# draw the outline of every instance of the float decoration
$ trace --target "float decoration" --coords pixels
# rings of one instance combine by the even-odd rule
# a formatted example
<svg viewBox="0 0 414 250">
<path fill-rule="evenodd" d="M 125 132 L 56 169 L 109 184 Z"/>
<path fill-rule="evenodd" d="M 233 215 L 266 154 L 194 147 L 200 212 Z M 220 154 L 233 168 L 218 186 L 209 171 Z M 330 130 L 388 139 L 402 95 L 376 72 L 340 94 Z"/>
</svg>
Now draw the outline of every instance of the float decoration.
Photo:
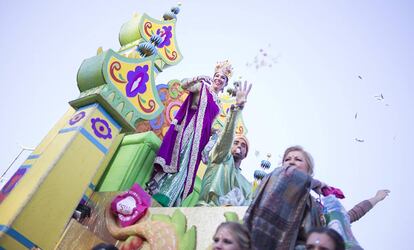
<svg viewBox="0 0 414 250">
<path fill-rule="evenodd" d="M 158 116 L 164 108 L 155 85 L 155 78 L 165 65 L 163 58 L 167 59 L 168 65 L 175 65 L 182 59 L 175 37 L 175 20 L 157 21 L 144 15 L 146 19 L 157 25 L 162 25 L 158 34 L 151 39 L 144 39 L 139 33 L 139 26 L 133 27 L 133 23 L 142 23 L 139 15 L 134 15 L 133 20 L 121 28 L 120 41 L 128 43 L 118 51 L 98 49 L 97 55 L 83 61 L 78 71 L 77 82 L 80 93 L 78 98 L 70 102 L 71 107 L 49 132 L 38 146 L 17 175 L 7 186 L 7 190 L 2 190 L 0 205 L 0 226 L 3 230 L 0 234 L 0 249 L 29 249 L 33 248 L 54 249 L 64 234 L 74 212 L 80 203 L 90 205 L 91 196 L 96 195 L 96 186 L 118 148 L 126 132 L 134 132 L 138 121 L 144 119 L 151 120 Z M 151 148 L 142 151 L 138 157 L 145 160 L 144 168 L 137 172 L 150 174 L 151 168 L 145 167 L 151 165 L 156 149 Z M 156 53 L 139 53 L 138 46 L 143 43 L 149 43 L 153 46 L 157 46 Z M 161 49 L 167 52 L 168 56 L 175 55 L 175 60 L 168 59 L 167 54 L 159 54 Z M 132 57 L 124 51 L 130 48 Z M 134 175 L 126 175 L 128 182 Z M 151 47 L 141 45 L 145 50 Z M 145 139 L 142 144 L 147 144 Z"/>
<path fill-rule="evenodd" d="M 188 92 L 182 89 L 179 80 L 172 80 L 165 84 L 158 84 L 157 86 L 158 94 L 162 102 L 164 109 L 159 116 L 149 121 L 141 121 L 137 123 L 136 128 L 136 132 L 153 131 L 161 140 L 167 132 L 171 122 L 174 118 L 176 113 L 184 101 L 188 94 Z"/>
<path fill-rule="evenodd" d="M 78 72 L 78 86 L 81 92 L 79 98 L 69 103 L 75 108 L 91 103 L 97 102 L 104 106 L 112 116 L 116 119 L 129 131 L 133 131 L 136 123 L 139 119 L 152 119 L 157 116 L 162 112 L 163 106 L 156 91 L 154 76 L 154 70 L 157 70 L 154 66 L 154 57 L 138 59 L 134 59 L 123 57 L 112 50 L 108 50 L 92 58 L 84 60 Z"/>
<path fill-rule="evenodd" d="M 158 55 L 166 64 L 170 66 L 179 63 L 182 59 L 182 55 L 179 50 L 175 37 L 175 29 L 176 19 L 161 21 L 154 19 L 145 14 L 144 14 L 141 19 L 139 27 L 142 37 L 145 41 L 149 42 L 153 36 L 158 36 L 162 38 L 159 44 L 157 44 L 156 48 Z"/>
</svg>

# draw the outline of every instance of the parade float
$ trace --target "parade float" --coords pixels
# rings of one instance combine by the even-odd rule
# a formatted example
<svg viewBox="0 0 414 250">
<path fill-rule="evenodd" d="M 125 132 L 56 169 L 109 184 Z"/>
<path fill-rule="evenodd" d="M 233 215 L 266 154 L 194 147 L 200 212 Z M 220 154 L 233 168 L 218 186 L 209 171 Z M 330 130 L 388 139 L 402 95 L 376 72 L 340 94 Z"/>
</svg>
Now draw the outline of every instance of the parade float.
<svg viewBox="0 0 414 250">
<path fill-rule="evenodd" d="M 159 20 L 144 14 L 134 14 L 131 20 L 122 25 L 119 35 L 120 50 L 98 48 L 96 55 L 83 61 L 77 73 L 77 84 L 80 91 L 79 97 L 69 102 L 69 108 L 0 191 L 0 249 L 89 249 L 101 242 L 114 244 L 119 247 L 132 246 L 136 249 L 207 249 L 211 243 L 211 238 L 217 226 L 225 220 L 240 220 L 247 207 L 193 207 L 197 202 L 205 167 L 199 166 L 193 192 L 183 203 L 183 208 L 165 208 L 149 198 L 148 207 L 135 224 L 121 227 L 110 211 L 110 205 L 114 198 L 123 194 L 137 184 L 141 191 L 152 174 L 155 155 L 174 116 L 187 94 L 180 86 L 180 81 L 174 79 L 166 83 L 156 83 L 156 77 L 166 69 L 181 62 L 183 58 L 176 39 L 176 26 L 179 7 L 173 7 Z M 214 126 L 218 129 L 224 126 L 228 109 L 234 101 L 231 90 L 221 96 L 221 111 Z M 237 124 L 236 133 L 243 134 L 247 132 L 241 117 Z"/>
</svg>

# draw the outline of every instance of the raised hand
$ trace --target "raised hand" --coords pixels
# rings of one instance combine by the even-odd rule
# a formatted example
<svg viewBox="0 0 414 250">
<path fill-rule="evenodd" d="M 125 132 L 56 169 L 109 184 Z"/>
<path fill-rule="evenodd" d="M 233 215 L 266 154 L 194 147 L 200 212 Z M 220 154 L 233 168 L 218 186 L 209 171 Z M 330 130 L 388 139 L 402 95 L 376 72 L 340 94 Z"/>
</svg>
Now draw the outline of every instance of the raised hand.
<svg viewBox="0 0 414 250">
<path fill-rule="evenodd" d="M 244 105 L 247 101 L 247 97 L 252 87 L 252 86 L 251 82 L 247 87 L 248 83 L 246 80 L 243 87 L 243 84 L 240 84 L 240 86 L 236 87 L 236 105 L 241 107 L 245 106 Z"/>
<path fill-rule="evenodd" d="M 385 197 L 389 195 L 390 191 L 391 190 L 386 190 L 387 189 L 383 190 L 378 190 L 375 196 L 378 201 L 380 201 L 384 199 L 385 199 Z"/>
<path fill-rule="evenodd" d="M 370 199 L 369 200 L 374 207 L 378 202 L 383 200 L 389 195 L 390 191 L 390 190 L 385 189 L 383 190 L 378 190 L 375 196 Z"/>
<path fill-rule="evenodd" d="M 211 84 L 212 80 L 212 78 L 208 76 L 205 76 L 201 75 L 203 76 L 198 76 L 191 79 L 187 79 L 183 80 L 182 85 L 181 85 L 183 89 L 188 89 L 194 85 L 198 82 L 203 81 L 209 84 Z"/>
<path fill-rule="evenodd" d="M 197 82 L 200 81 L 208 82 L 207 83 L 211 84 L 212 82 L 212 78 L 208 76 L 202 75 L 195 78 L 196 83 Z"/>
</svg>

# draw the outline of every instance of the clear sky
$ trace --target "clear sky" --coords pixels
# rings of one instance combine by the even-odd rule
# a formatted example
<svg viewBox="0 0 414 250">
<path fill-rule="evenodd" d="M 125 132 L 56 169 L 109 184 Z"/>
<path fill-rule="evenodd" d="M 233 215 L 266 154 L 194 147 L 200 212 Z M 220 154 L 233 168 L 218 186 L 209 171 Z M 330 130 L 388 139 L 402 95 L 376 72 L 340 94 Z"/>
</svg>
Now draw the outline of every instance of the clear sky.
<svg viewBox="0 0 414 250">
<path fill-rule="evenodd" d="M 317 0 L 195 1 L 183 0 L 177 24 L 177 40 L 184 59 L 180 64 L 164 71 L 156 80 L 157 84 L 164 83 L 171 79 L 213 74 L 214 65 L 218 61 L 228 59 L 233 63 L 236 77 L 241 76 L 254 84 L 244 111 L 244 117 L 251 143 L 249 156 L 241 165 L 249 179 L 267 152 L 272 154 L 271 163 L 276 167 L 286 147 L 298 144 L 303 146 L 316 158 L 315 177 L 331 185 L 341 188 L 347 197 L 343 203 L 349 209 L 359 201 L 373 196 L 378 189 L 389 188 L 392 194 L 361 220 L 353 224 L 354 235 L 365 249 L 412 249 L 406 244 L 412 234 L 414 203 L 410 189 L 414 171 L 410 159 L 413 154 L 414 128 L 413 69 L 414 3 L 410 1 L 368 0 Z M 177 2 L 172 0 L 97 1 L 66 0 L 62 1 L 7 1 L 0 1 L 0 47 L 1 51 L 0 82 L 3 90 L 0 98 L 1 126 L 0 174 L 4 171 L 19 151 L 19 144 L 35 147 L 68 108 L 68 101 L 75 99 L 79 93 L 76 83 L 76 74 L 82 60 L 94 56 L 98 47 L 119 49 L 118 33 L 122 24 L 131 18 L 135 11 L 159 18 Z M 248 66 L 261 49 L 278 62 L 269 67 Z M 385 99 L 376 98 L 382 94 Z M 256 158 L 255 151 L 261 152 Z"/>
</svg>

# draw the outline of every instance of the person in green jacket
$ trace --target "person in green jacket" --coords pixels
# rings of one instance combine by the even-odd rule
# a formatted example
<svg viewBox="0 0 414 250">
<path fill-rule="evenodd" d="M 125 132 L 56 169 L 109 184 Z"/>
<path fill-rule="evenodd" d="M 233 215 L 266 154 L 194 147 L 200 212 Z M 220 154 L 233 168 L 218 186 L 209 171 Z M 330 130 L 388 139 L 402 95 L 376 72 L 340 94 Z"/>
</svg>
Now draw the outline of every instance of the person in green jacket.
<svg viewBox="0 0 414 250">
<path fill-rule="evenodd" d="M 244 135 L 235 135 L 235 130 L 237 117 L 244 107 L 247 100 L 247 96 L 251 88 L 251 83 L 247 89 L 247 82 L 241 87 L 237 90 L 236 97 L 236 104 L 230 108 L 229 115 L 224 129 L 217 142 L 210 152 L 208 159 L 207 168 L 203 178 L 198 204 L 198 206 L 236 206 L 249 205 L 252 199 L 252 184 L 242 175 L 240 167 L 242 160 L 246 158 L 248 151 L 249 143 L 247 139 Z"/>
</svg>

